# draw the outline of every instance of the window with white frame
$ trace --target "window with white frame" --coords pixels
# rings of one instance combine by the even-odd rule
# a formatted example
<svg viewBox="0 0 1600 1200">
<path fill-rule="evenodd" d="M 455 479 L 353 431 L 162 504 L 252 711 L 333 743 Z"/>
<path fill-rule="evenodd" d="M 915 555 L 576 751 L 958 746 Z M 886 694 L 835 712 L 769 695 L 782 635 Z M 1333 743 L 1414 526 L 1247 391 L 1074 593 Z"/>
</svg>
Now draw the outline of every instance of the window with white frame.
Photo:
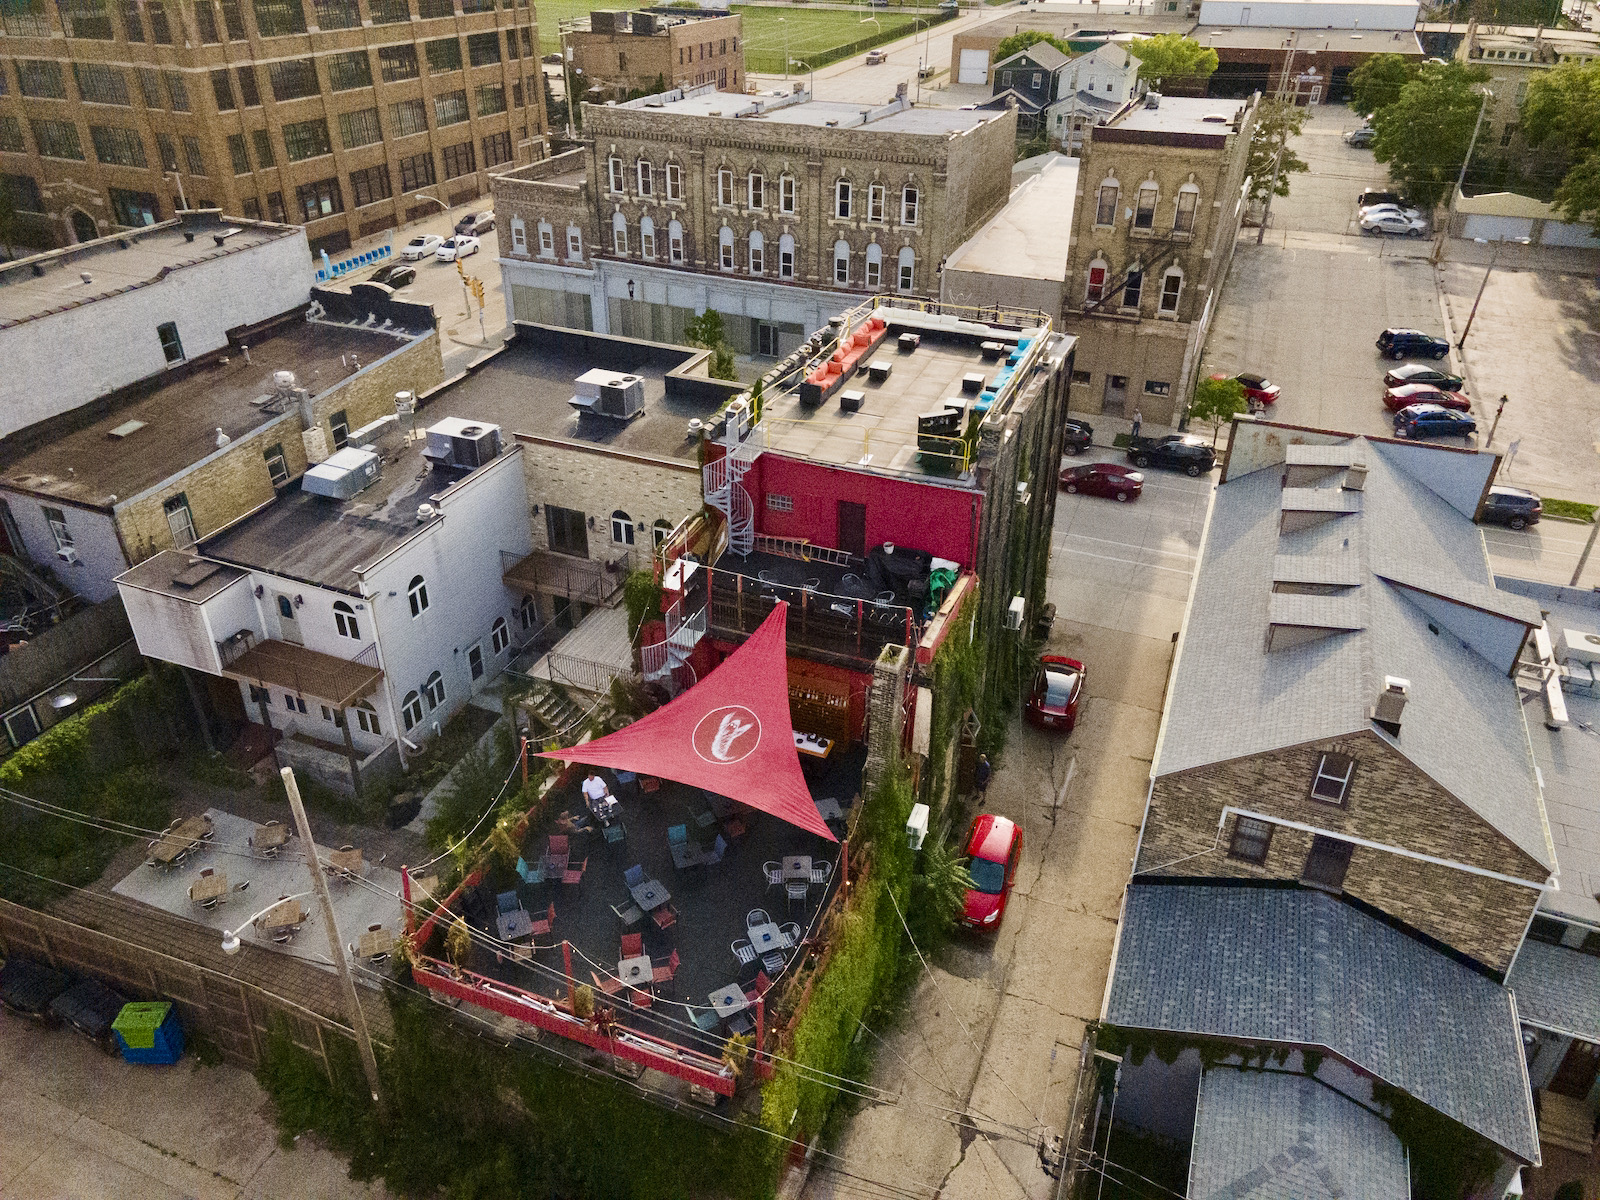
<svg viewBox="0 0 1600 1200">
<path fill-rule="evenodd" d="M 765 195 L 765 182 L 763 174 L 753 171 L 748 175 L 747 184 L 747 193 L 748 207 L 753 210 L 762 210 L 766 208 Z"/>
<path fill-rule="evenodd" d="M 839 285 L 848 285 L 850 278 L 850 247 L 848 242 L 841 240 L 835 243 L 834 252 L 834 282 Z"/>
<path fill-rule="evenodd" d="M 633 520 L 627 512 L 619 509 L 614 511 L 611 517 L 611 540 L 615 543 L 627 545 L 633 545 L 635 540 L 635 533 Z"/>
<path fill-rule="evenodd" d="M 779 186 L 779 211 L 786 215 L 793 215 L 797 213 L 797 180 L 791 175 L 786 174 L 780 177 Z"/>
<path fill-rule="evenodd" d="M 886 188 L 880 184 L 874 184 L 869 186 L 867 221 L 881 224 L 884 220 L 885 200 Z"/>
<path fill-rule="evenodd" d="M 73 548 L 74 543 L 73 536 L 68 528 L 64 512 L 61 508 L 49 506 L 40 506 L 49 527 L 57 551 Z"/>
<path fill-rule="evenodd" d="M 795 275 L 795 241 L 791 235 L 785 234 L 780 237 L 778 255 L 778 275 L 780 279 L 793 279 Z"/>
<path fill-rule="evenodd" d="M 664 519 L 658 519 L 652 527 L 653 543 L 655 548 L 660 548 L 671 534 L 673 528 L 670 522 Z"/>
<path fill-rule="evenodd" d="M 567 231 L 567 252 L 569 260 L 576 261 L 581 260 L 583 256 L 583 241 L 581 229 L 574 225 L 570 225 Z"/>
<path fill-rule="evenodd" d="M 1094 225 L 1110 227 L 1115 225 L 1119 193 L 1119 185 L 1115 179 L 1106 179 L 1099 188 Z"/>
<path fill-rule="evenodd" d="M 360 632 L 357 618 L 351 605 L 343 600 L 334 602 L 333 607 L 336 629 L 340 636 L 360 641 Z"/>
<path fill-rule="evenodd" d="M 1193 185 L 1184 185 L 1177 195 L 1174 216 L 1173 233 L 1178 234 L 1192 234 L 1195 229 L 1199 195 L 1199 189 Z"/>
<path fill-rule="evenodd" d="M 524 594 L 518 606 L 517 614 L 520 627 L 525 631 L 531 631 L 537 622 L 537 613 L 535 601 L 531 594 Z"/>
<path fill-rule="evenodd" d="M 628 252 L 628 239 L 626 219 L 622 213 L 618 212 L 613 214 L 612 223 L 614 251 L 618 256 L 625 256 Z"/>
<path fill-rule="evenodd" d="M 481 678 L 485 671 L 484 658 L 481 643 L 470 646 L 468 653 L 469 677 L 474 681 Z"/>
<path fill-rule="evenodd" d="M 608 160 L 608 189 L 611 194 L 618 195 L 623 194 L 625 190 L 625 168 L 621 156 L 611 156 Z"/>
<path fill-rule="evenodd" d="M 1104 298 L 1109 266 L 1106 260 L 1098 258 L 1090 263 L 1088 268 L 1085 301 L 1088 305 L 1098 303 Z"/>
<path fill-rule="evenodd" d="M 766 497 L 766 507 L 771 511 L 786 513 L 794 512 L 794 499 L 792 494 L 774 493 L 768 493 Z"/>
<path fill-rule="evenodd" d="M 646 259 L 654 259 L 656 254 L 655 235 L 653 221 L 649 216 L 641 217 L 640 226 L 640 241 L 641 255 Z"/>
<path fill-rule="evenodd" d="M 541 257 L 554 257 L 555 253 L 553 237 L 553 227 L 547 222 L 540 221 L 537 227 L 538 241 L 538 252 Z"/>
<path fill-rule="evenodd" d="M 423 687 L 422 694 L 427 703 L 430 710 L 434 709 L 443 704 L 446 698 L 445 686 L 440 671 L 434 671 L 428 678 Z"/>
<path fill-rule="evenodd" d="M 1163 275 L 1160 298 L 1158 304 L 1158 311 L 1165 314 L 1177 314 L 1184 274 L 1180 268 L 1174 266 Z"/>
<path fill-rule="evenodd" d="M 527 244 L 525 223 L 521 217 L 514 217 L 511 223 L 512 248 L 514 253 L 527 254 Z"/>
<path fill-rule="evenodd" d="M 192 545 L 198 540 L 191 510 L 185 492 L 164 501 L 163 508 L 175 548 L 182 549 Z"/>
<path fill-rule="evenodd" d="M 1159 193 L 1156 183 L 1151 182 L 1141 185 L 1138 191 L 1133 221 L 1134 229 L 1147 230 L 1153 228 Z"/>
<path fill-rule="evenodd" d="M 914 290 L 915 262 L 915 254 L 911 247 L 907 246 L 900 250 L 898 258 L 898 272 L 897 289 L 902 292 L 908 292 Z"/>
<path fill-rule="evenodd" d="M 669 245 L 668 250 L 669 261 L 676 263 L 682 263 L 685 259 L 683 226 L 678 220 L 669 221 L 668 232 Z"/>
<path fill-rule="evenodd" d="M 417 617 L 429 607 L 429 599 L 427 587 L 423 576 L 419 575 L 413 577 L 408 586 L 407 592 L 409 609 L 413 618 Z"/>
<path fill-rule="evenodd" d="M 865 259 L 865 284 L 870 289 L 876 289 L 881 285 L 882 265 L 882 247 L 876 243 L 872 243 L 867 247 Z"/>
<path fill-rule="evenodd" d="M 491 633 L 492 652 L 496 655 L 503 653 L 510 644 L 510 636 L 508 622 L 502 617 L 497 617 L 493 623 Z"/>
<path fill-rule="evenodd" d="M 916 226 L 919 221 L 919 214 L 920 194 L 918 188 L 908 185 L 902 189 L 901 206 L 901 225 Z"/>
<path fill-rule="evenodd" d="M 835 216 L 840 219 L 849 219 L 852 214 L 852 184 L 847 180 L 842 178 L 836 181 L 835 198 Z"/>
<path fill-rule="evenodd" d="M 1311 798 L 1337 805 L 1344 805 L 1353 774 L 1354 760 L 1348 755 L 1329 752 L 1320 755 L 1316 772 L 1311 789 Z"/>
<path fill-rule="evenodd" d="M 764 273 L 764 237 L 760 231 L 752 231 L 749 236 L 748 249 L 748 265 L 749 273 L 753 275 L 760 275 Z"/>
<path fill-rule="evenodd" d="M 378 715 L 369 702 L 365 700 L 359 700 L 355 707 L 357 723 L 361 731 L 374 735 L 381 735 L 381 726 Z"/>
<path fill-rule="evenodd" d="M 733 270 L 735 265 L 734 256 L 734 240 L 733 233 L 730 227 L 724 225 L 719 232 L 719 261 L 722 270 L 729 271 Z"/>
<path fill-rule="evenodd" d="M 682 201 L 683 195 L 682 166 L 675 162 L 668 162 L 666 166 L 666 197 L 668 201 Z"/>
<path fill-rule="evenodd" d="M 734 174 L 731 169 L 723 168 L 718 171 L 718 182 L 717 205 L 724 207 L 732 207 L 734 203 Z"/>
<path fill-rule="evenodd" d="M 636 162 L 637 193 L 642 197 L 653 195 L 653 166 L 647 159 L 641 158 Z"/>
<path fill-rule="evenodd" d="M 409 731 L 423 720 L 422 704 L 419 693 L 414 690 L 407 693 L 401 704 L 401 712 L 404 728 Z"/>
</svg>

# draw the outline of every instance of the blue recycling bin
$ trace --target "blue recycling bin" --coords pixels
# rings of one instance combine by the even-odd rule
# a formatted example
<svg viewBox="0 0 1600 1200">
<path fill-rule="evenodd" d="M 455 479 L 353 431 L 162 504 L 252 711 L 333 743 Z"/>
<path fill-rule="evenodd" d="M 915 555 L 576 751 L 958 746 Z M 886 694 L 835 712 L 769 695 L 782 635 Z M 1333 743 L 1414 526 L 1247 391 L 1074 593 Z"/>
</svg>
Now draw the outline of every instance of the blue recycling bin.
<svg viewBox="0 0 1600 1200">
<path fill-rule="evenodd" d="M 175 1063 L 181 1058 L 185 1046 L 182 1028 L 170 1001 L 128 1003 L 123 1007 L 112 1027 L 117 1046 L 126 1061 L 132 1063 L 168 1065 Z"/>
</svg>

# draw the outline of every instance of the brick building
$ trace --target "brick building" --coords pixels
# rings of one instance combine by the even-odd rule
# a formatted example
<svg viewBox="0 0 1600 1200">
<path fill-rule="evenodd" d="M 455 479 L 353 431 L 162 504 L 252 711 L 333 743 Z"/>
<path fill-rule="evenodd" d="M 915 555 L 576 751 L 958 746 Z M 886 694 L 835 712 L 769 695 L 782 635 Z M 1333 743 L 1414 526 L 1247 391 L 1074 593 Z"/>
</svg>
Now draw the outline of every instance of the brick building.
<svg viewBox="0 0 1600 1200">
<path fill-rule="evenodd" d="M 993 86 L 996 50 L 1003 40 L 1019 33 L 1041 32 L 1064 41 L 1075 55 L 1085 53 L 1110 40 L 1125 42 L 1132 36 L 1146 37 L 1161 33 L 1188 33 L 1194 24 L 1189 4 L 1181 0 L 1156 0 L 1156 4 L 1053 4 L 1019 9 L 977 26 L 958 31 L 953 36 L 949 76 L 953 83 Z"/>
<path fill-rule="evenodd" d="M 1080 338 L 1071 407 L 1077 410 L 1123 417 L 1139 411 L 1148 422 L 1173 425 L 1186 406 L 1217 293 L 1224 281 L 1243 214 L 1243 186 L 1257 110 L 1254 99 L 1243 103 L 1149 95 L 1103 124 L 1085 129 L 1063 327 Z"/>
<path fill-rule="evenodd" d="M 89 240 L 114 230 L 163 220 L 179 208 L 210 208 L 305 225 L 313 251 L 343 249 L 350 242 L 440 209 L 422 195 L 455 205 L 485 192 L 489 169 L 541 157 L 545 124 L 534 9 L 526 3 L 438 0 L 87 0 L 64 6 L 5 5 L 0 44 L 0 170 L 44 245 Z"/>
<path fill-rule="evenodd" d="M 494 192 L 503 276 L 511 319 L 553 322 L 661 342 L 682 342 L 685 321 L 710 307 L 724 315 L 729 343 L 742 353 L 781 358 L 860 296 L 881 292 L 934 298 L 938 293 L 938 263 L 1004 205 L 1009 189 L 1015 114 L 914 108 L 902 94 L 880 107 L 813 101 L 805 92 L 738 98 L 708 86 L 617 105 L 584 108 L 585 147 L 543 164 L 495 175 Z"/>
<path fill-rule="evenodd" d="M 595 11 L 589 14 L 589 29 L 574 29 L 565 35 L 573 68 L 579 76 L 577 91 L 590 101 L 625 100 L 629 94 L 710 85 L 729 92 L 745 90 L 741 16 L 724 12 L 701 15 L 691 10 L 671 13 Z"/>
<path fill-rule="evenodd" d="M 1206 82 L 1206 96 L 1242 99 L 1257 91 L 1270 96 L 1283 86 L 1301 106 L 1349 101 L 1349 74 L 1365 60 L 1377 54 L 1396 54 L 1420 64 L 1423 54 L 1416 34 L 1408 27 L 1401 30 L 1375 29 L 1354 17 L 1355 23 L 1329 27 L 1247 26 L 1202 24 L 1189 35 L 1218 54 L 1219 66 Z M 1292 71 L 1292 78 L 1284 79 L 1285 70 Z"/>
</svg>

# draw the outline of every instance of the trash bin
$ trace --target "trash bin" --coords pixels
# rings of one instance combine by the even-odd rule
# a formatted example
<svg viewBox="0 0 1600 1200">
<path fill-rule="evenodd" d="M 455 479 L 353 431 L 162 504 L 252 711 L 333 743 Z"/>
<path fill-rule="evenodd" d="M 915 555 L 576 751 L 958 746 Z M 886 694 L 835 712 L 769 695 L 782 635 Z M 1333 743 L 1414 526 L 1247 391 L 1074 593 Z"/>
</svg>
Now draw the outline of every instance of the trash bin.
<svg viewBox="0 0 1600 1200">
<path fill-rule="evenodd" d="M 124 1005 L 112 1027 L 119 1048 L 125 1060 L 131 1063 L 162 1064 L 167 1065 L 177 1062 L 182 1055 L 184 1044 L 183 1031 L 170 1002 L 137 1002 Z"/>
</svg>

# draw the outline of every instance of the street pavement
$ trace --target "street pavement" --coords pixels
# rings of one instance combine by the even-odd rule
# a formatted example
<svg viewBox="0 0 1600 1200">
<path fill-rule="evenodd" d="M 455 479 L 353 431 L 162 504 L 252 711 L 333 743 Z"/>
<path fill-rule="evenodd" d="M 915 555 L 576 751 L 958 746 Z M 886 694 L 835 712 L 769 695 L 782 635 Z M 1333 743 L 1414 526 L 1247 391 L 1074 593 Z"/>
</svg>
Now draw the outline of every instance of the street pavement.
<svg viewBox="0 0 1600 1200">
<path fill-rule="evenodd" d="M 1142 499 L 1126 504 L 1084 495 L 1058 497 L 1047 595 L 1059 610 L 1047 651 L 1076 657 L 1087 665 L 1086 697 L 1072 736 L 1045 735 L 1015 720 L 988 794 L 988 808 L 1020 822 L 1024 836 L 1023 859 L 1005 918 L 995 935 L 961 937 L 927 970 L 896 1025 L 882 1035 L 871 1083 L 898 1097 L 897 1103 L 866 1106 L 852 1119 L 832 1158 L 820 1157 L 804 1194 L 816 1200 L 860 1194 L 861 1177 L 892 1184 L 905 1195 L 1046 1200 L 1056 1185 L 1041 1167 L 1035 1144 L 1043 1132 L 1059 1132 L 1069 1113 L 1086 1022 L 1098 1017 L 1123 893 L 1142 817 L 1165 684 L 1213 483 L 1151 470 Z M 1121 453 L 1099 448 L 1074 461 L 1121 460 Z"/>
</svg>

